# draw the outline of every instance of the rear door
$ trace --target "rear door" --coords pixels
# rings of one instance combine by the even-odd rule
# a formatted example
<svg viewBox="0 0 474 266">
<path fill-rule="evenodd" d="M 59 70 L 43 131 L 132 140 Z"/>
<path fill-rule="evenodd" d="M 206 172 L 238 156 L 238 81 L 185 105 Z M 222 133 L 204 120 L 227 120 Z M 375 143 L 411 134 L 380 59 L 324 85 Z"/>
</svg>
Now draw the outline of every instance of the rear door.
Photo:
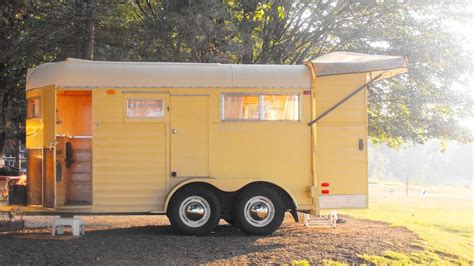
<svg viewBox="0 0 474 266">
<path fill-rule="evenodd" d="M 208 134 L 208 96 L 204 95 L 200 96 L 172 95 L 170 100 L 171 126 L 171 175 L 174 177 L 205 177 L 209 176 L 209 162 L 208 149 L 209 145 Z"/>
<path fill-rule="evenodd" d="M 44 97 L 43 98 L 44 106 L 43 110 L 44 120 L 44 136 L 43 179 L 43 207 L 52 208 L 56 207 L 56 182 L 55 178 L 56 174 L 56 119 L 56 92 L 55 87 L 49 87 L 44 89 L 43 93 Z"/>
<path fill-rule="evenodd" d="M 55 163 L 56 159 L 55 148 L 56 144 L 55 140 L 56 132 L 56 91 L 54 86 L 47 86 L 45 87 L 27 91 L 27 109 L 26 132 L 26 144 L 28 152 L 28 165 L 27 200 L 29 205 L 42 205 L 49 208 L 55 208 Z"/>
<path fill-rule="evenodd" d="M 318 183 L 319 199 L 319 208 L 324 209 L 351 208 L 362 208 L 367 207 L 368 179 L 367 172 L 367 90 L 360 91 L 341 104 L 337 105 L 341 100 L 349 96 L 359 87 L 367 82 L 367 73 L 358 73 L 356 74 L 340 75 L 319 77 L 317 82 L 316 95 L 316 109 L 318 117 L 328 110 L 333 110 L 316 123 L 316 175 Z M 335 109 L 330 109 L 335 106 Z"/>
<path fill-rule="evenodd" d="M 317 127 L 317 135 L 318 139 L 323 140 L 318 142 L 316 158 L 317 174 L 319 182 L 321 195 L 319 199 L 320 208 L 362 208 L 367 206 L 368 181 L 367 176 L 367 158 L 366 135 L 366 127 L 362 125 L 322 125 Z"/>
</svg>

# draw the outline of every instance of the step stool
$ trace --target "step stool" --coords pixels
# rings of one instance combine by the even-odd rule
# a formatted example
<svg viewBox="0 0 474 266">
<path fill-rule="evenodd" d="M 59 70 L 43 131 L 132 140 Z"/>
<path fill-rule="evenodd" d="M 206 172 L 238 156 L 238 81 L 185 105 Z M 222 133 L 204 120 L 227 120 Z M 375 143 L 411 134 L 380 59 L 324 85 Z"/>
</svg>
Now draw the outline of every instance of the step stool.
<svg viewBox="0 0 474 266">
<path fill-rule="evenodd" d="M 329 227 L 336 228 L 336 225 L 338 218 L 337 212 L 333 210 L 330 215 L 326 216 L 312 216 L 309 214 L 305 213 L 304 216 L 304 223 L 305 227 Z"/>
<path fill-rule="evenodd" d="M 52 226 L 52 236 L 55 236 L 56 234 L 60 235 L 64 234 L 64 227 L 67 226 L 72 228 L 72 232 L 73 236 L 78 236 L 83 235 L 85 234 L 84 230 L 85 226 L 85 224 L 81 219 L 77 218 L 57 218 L 53 221 Z"/>
</svg>

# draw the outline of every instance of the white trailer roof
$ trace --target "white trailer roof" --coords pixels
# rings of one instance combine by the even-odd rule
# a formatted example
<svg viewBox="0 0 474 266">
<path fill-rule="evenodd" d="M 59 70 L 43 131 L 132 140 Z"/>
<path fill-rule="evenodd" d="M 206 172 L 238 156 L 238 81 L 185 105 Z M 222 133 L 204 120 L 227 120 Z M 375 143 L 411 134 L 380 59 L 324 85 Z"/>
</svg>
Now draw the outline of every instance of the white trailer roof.
<svg viewBox="0 0 474 266">
<path fill-rule="evenodd" d="M 311 89 L 311 71 L 306 65 L 266 65 L 199 63 L 170 63 L 93 61 L 70 58 L 65 61 L 54 63 L 45 63 L 29 71 L 27 76 L 26 89 L 28 90 L 53 84 L 57 87 L 66 88 L 270 88 L 293 89 Z M 407 64 L 404 57 L 373 55 L 345 52 L 333 52 L 317 58 L 307 63 L 314 71 L 316 76 L 322 76 L 355 73 L 381 73 L 381 78 L 386 78 L 407 72 Z"/>
<path fill-rule="evenodd" d="M 53 84 L 57 87 L 68 88 L 179 88 L 255 88 L 310 89 L 311 74 L 309 69 L 303 65 L 255 65 L 233 64 L 203 63 L 163 63 L 141 62 L 121 62 L 93 61 L 69 58 L 65 61 L 54 63 L 45 63 L 29 71 L 26 84 L 27 90 Z"/>
</svg>

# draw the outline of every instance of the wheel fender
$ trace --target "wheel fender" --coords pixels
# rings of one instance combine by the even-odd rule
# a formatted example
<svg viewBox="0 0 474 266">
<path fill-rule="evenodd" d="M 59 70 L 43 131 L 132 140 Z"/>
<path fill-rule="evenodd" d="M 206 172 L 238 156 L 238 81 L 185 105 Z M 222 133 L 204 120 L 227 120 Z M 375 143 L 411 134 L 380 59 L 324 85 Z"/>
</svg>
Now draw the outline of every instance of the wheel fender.
<svg viewBox="0 0 474 266">
<path fill-rule="evenodd" d="M 194 183 L 203 183 L 212 186 L 221 191 L 228 192 L 233 192 L 237 191 L 246 186 L 252 183 L 263 182 L 271 184 L 276 186 L 280 188 L 286 192 L 289 196 L 293 202 L 296 208 L 298 207 L 297 201 L 293 195 L 283 186 L 276 183 L 272 181 L 265 180 L 245 179 L 225 179 L 203 178 L 192 178 L 183 181 L 175 185 L 168 193 L 165 199 L 164 204 L 164 211 L 166 214 L 168 207 L 169 203 L 172 197 L 176 191 L 185 186 Z"/>
</svg>

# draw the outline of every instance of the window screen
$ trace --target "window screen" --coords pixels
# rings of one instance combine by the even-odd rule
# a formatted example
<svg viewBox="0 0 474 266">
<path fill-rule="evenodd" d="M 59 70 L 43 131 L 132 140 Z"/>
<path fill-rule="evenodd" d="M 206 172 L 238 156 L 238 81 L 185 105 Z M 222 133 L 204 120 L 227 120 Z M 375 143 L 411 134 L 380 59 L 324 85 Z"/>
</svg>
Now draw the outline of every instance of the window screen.
<svg viewBox="0 0 474 266">
<path fill-rule="evenodd" d="M 34 97 L 32 98 L 28 98 L 27 101 L 27 119 L 34 118 L 40 118 L 41 116 L 41 98 L 39 97 Z"/>
<path fill-rule="evenodd" d="M 292 120 L 296 121 L 299 120 L 299 95 L 263 95 L 263 120 Z"/>
<path fill-rule="evenodd" d="M 222 107 L 223 114 L 222 116 L 223 120 L 275 120 L 298 121 L 300 117 L 300 99 L 299 95 L 290 95 L 280 94 L 278 95 L 223 95 L 223 109 Z"/>
<path fill-rule="evenodd" d="M 255 95 L 255 96 L 251 95 L 247 96 L 242 96 L 224 95 L 224 119 L 231 120 L 243 119 L 244 120 L 259 120 L 259 96 Z"/>
<path fill-rule="evenodd" d="M 164 117 L 164 101 L 161 99 L 127 99 L 127 117 L 146 118 L 157 118 Z"/>
</svg>

